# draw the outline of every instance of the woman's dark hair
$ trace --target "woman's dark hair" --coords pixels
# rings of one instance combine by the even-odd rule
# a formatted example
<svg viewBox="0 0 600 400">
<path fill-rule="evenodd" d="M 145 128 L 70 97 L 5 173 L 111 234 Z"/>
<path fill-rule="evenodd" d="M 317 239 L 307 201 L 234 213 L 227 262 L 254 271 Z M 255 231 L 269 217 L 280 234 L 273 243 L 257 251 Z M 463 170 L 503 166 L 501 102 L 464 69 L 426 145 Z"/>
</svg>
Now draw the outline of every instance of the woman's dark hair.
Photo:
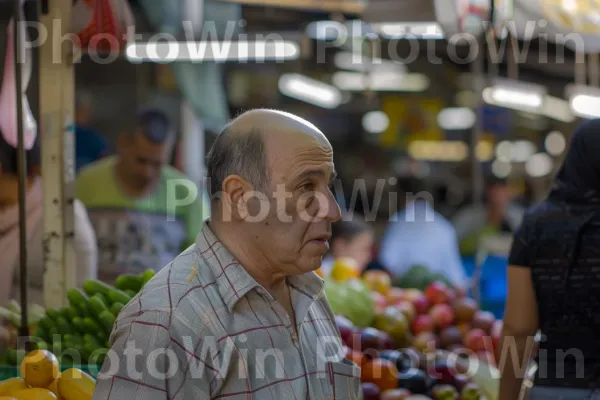
<svg viewBox="0 0 600 400">
<path fill-rule="evenodd" d="M 353 239 L 364 232 L 372 231 L 372 227 L 360 216 L 356 214 L 352 214 L 343 216 L 340 220 L 332 224 L 332 236 L 331 240 L 332 242 L 339 237 L 345 241 L 349 241 Z"/>
<path fill-rule="evenodd" d="M 18 175 L 18 153 L 17 149 L 8 143 L 7 143 L 0 131 L 0 165 L 2 174 Z M 26 152 L 26 156 L 27 172 L 29 176 L 32 176 L 34 172 L 41 163 L 40 144 L 39 136 L 38 136 L 32 148 Z"/>
</svg>

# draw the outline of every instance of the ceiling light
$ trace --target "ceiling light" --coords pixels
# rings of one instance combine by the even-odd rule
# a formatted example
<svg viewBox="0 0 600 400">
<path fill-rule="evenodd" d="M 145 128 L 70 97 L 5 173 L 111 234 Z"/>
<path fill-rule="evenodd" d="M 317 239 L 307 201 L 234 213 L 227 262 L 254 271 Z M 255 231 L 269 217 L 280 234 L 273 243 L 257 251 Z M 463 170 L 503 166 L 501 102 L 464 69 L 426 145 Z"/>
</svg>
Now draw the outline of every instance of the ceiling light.
<svg viewBox="0 0 600 400">
<path fill-rule="evenodd" d="M 566 91 L 572 112 L 579 117 L 591 119 L 600 117 L 600 89 L 583 85 L 578 85 L 572 84 L 567 86 Z"/>
<path fill-rule="evenodd" d="M 372 111 L 367 113 L 363 116 L 362 123 L 363 127 L 366 132 L 376 134 L 380 133 L 384 131 L 388 128 L 389 124 L 389 118 L 384 112 L 380 111 Z"/>
<path fill-rule="evenodd" d="M 415 140 L 410 143 L 408 147 L 409 156 L 417 160 L 439 161 L 454 162 L 458 162 L 466 160 L 468 156 L 468 146 L 465 142 L 457 141 L 425 141 Z"/>
<path fill-rule="evenodd" d="M 183 42 L 152 41 L 141 43 L 129 43 L 126 48 L 126 56 L 129 62 L 142 62 L 147 61 L 161 63 L 167 63 L 175 61 L 193 61 L 197 62 L 210 61 L 239 61 L 244 62 L 249 60 L 258 62 L 271 60 L 278 61 L 299 59 L 300 47 L 296 42 L 283 40 L 255 40 L 253 41 L 195 41 Z"/>
<path fill-rule="evenodd" d="M 343 102 L 343 95 L 337 88 L 317 80 L 298 74 L 285 74 L 280 77 L 278 85 L 281 93 L 289 97 L 322 107 L 330 109 L 338 107 Z"/>
<path fill-rule="evenodd" d="M 439 127 L 445 130 L 463 130 L 472 128 L 475 124 L 476 120 L 476 116 L 472 109 L 464 107 L 458 107 L 454 108 L 447 108 L 442 110 L 437 116 L 437 120 Z"/>
<path fill-rule="evenodd" d="M 513 109 L 520 111 L 524 111 L 540 113 L 544 104 L 546 90 L 544 86 L 503 79 L 496 79 L 494 86 L 484 89 L 483 98 L 487 103 Z"/>
<path fill-rule="evenodd" d="M 548 134 L 545 139 L 545 148 L 547 152 L 551 155 L 555 156 L 559 156 L 565 151 L 566 147 L 566 140 L 564 136 L 561 132 L 557 131 L 553 131 Z"/>
<path fill-rule="evenodd" d="M 332 80 L 333 84 L 343 90 L 352 91 L 363 91 L 367 90 L 380 91 L 415 92 L 420 92 L 425 91 L 429 87 L 430 81 L 428 77 L 422 74 L 414 73 L 404 74 L 396 72 L 387 71 L 383 71 L 375 73 L 365 74 L 358 72 L 352 72 L 340 71 L 333 74 Z"/>
<path fill-rule="evenodd" d="M 543 177 L 551 173 L 553 166 L 553 162 L 551 158 L 548 154 L 544 153 L 537 153 L 530 158 L 527 162 L 525 166 L 525 170 L 527 174 L 531 176 L 536 178 Z"/>
<path fill-rule="evenodd" d="M 388 60 L 379 58 L 373 58 L 357 52 L 342 51 L 335 54 L 334 59 L 334 64 L 338 69 L 362 72 L 377 71 L 383 71 L 387 70 L 392 72 L 403 73 L 408 72 L 405 65 Z"/>
<path fill-rule="evenodd" d="M 512 158 L 513 144 L 509 141 L 500 141 L 496 146 L 495 152 L 496 154 L 496 158 L 499 160 L 504 162 L 508 162 L 512 160 Z"/>
<path fill-rule="evenodd" d="M 372 24 L 373 29 L 382 36 L 389 39 L 411 38 L 426 39 L 444 39 L 444 34 L 440 25 L 436 22 L 400 22 L 396 23 L 384 23 Z"/>
<path fill-rule="evenodd" d="M 512 167 L 510 163 L 497 159 L 492 163 L 491 168 L 493 175 L 494 175 L 499 178 L 505 178 L 509 176 L 512 170 Z"/>
</svg>

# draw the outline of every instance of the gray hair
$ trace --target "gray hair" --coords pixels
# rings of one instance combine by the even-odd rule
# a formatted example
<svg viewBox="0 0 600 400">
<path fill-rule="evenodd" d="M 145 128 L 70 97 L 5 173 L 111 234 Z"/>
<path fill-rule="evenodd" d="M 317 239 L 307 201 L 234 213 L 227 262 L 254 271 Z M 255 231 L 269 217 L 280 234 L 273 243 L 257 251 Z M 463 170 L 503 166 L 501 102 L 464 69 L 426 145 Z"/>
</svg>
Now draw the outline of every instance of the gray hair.
<svg viewBox="0 0 600 400">
<path fill-rule="evenodd" d="M 248 133 L 239 134 L 231 132 L 227 126 L 219 135 L 213 144 L 207 156 L 207 165 L 210 195 L 213 200 L 222 190 L 223 183 L 227 176 L 234 175 L 239 175 L 253 185 L 255 190 L 260 191 L 266 190 L 269 181 L 266 160 L 264 139 L 260 131 L 253 129 Z"/>
</svg>

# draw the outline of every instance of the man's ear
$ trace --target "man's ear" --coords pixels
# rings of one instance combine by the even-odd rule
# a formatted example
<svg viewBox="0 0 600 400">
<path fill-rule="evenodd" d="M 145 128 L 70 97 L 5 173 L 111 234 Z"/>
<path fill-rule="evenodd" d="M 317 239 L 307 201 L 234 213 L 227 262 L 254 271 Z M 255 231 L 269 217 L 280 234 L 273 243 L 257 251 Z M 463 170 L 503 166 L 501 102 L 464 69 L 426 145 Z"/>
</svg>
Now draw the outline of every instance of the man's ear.
<svg viewBox="0 0 600 400">
<path fill-rule="evenodd" d="M 245 194 L 251 190 L 252 190 L 252 186 L 243 178 L 238 175 L 231 175 L 226 177 L 222 185 L 221 201 L 222 203 L 224 216 L 243 220 L 247 218 L 249 214 L 247 207 L 247 200 Z"/>
</svg>

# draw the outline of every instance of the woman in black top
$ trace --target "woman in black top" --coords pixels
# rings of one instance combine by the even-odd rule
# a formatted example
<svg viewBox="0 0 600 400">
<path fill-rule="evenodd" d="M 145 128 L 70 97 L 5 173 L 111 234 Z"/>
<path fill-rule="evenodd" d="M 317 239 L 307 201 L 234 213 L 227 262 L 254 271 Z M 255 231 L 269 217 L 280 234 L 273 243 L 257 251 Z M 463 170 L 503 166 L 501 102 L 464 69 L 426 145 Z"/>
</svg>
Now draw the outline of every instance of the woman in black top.
<svg viewBox="0 0 600 400">
<path fill-rule="evenodd" d="M 517 400 L 525 369 L 532 351 L 533 339 L 539 328 L 541 337 L 536 359 L 539 366 L 531 393 L 531 400 L 600 399 L 600 119 L 582 123 L 573 136 L 568 153 L 547 199 L 529 212 L 515 237 L 509 260 L 508 277 L 508 294 L 505 313 L 502 343 L 499 351 L 506 359 L 501 368 L 500 400 Z"/>
</svg>

